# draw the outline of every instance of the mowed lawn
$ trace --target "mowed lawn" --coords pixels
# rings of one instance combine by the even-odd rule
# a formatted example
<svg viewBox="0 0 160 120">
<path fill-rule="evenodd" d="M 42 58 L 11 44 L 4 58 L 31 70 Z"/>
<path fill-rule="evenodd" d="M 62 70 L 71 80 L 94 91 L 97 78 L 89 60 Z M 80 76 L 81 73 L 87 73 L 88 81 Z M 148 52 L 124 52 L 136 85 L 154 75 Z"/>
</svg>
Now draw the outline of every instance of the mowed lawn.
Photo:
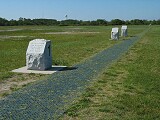
<svg viewBox="0 0 160 120">
<path fill-rule="evenodd" d="M 65 116 L 62 117 L 62 119 L 67 120 L 113 120 L 117 119 L 124 120 L 160 120 L 160 53 L 160 26 L 152 26 L 148 32 L 141 38 L 137 44 L 133 47 L 119 60 L 113 64 L 112 64 L 110 68 L 105 71 L 101 74 L 97 80 L 88 87 L 79 100 L 76 101 L 66 112 Z"/>
<path fill-rule="evenodd" d="M 42 27 L 34 26 L 25 26 L 23 27 L 0 27 L 0 72 L 7 72 L 16 68 L 20 67 L 25 66 L 25 56 L 28 44 L 31 40 L 39 38 L 42 39 L 47 39 L 52 41 L 53 64 L 64 65 L 68 65 L 70 66 L 77 63 L 86 58 L 112 45 L 120 41 L 109 41 L 110 37 L 110 33 L 112 26 L 108 26 L 94 27 L 91 26 L 87 27 L 56 27 L 40 26 Z M 135 26 L 131 26 L 129 30 L 129 36 L 133 36 L 143 31 L 146 27 L 147 26 L 141 26 L 136 28 Z M 68 34 L 66 34 L 62 32 L 71 32 Z M 59 32 L 59 34 L 54 34 L 54 32 Z M 89 32 L 85 34 L 84 32 Z M 74 32 L 73 34 L 71 33 Z"/>
<path fill-rule="evenodd" d="M 113 41 L 109 40 L 110 36 L 111 28 L 115 26 L 14 26 L 10 27 L 0 27 L 0 84 L 1 86 L 5 84 L 10 84 L 9 88 L 12 92 L 12 90 L 16 90 L 22 87 L 26 84 L 36 80 L 43 79 L 43 77 L 47 77 L 49 75 L 29 74 L 22 74 L 9 72 L 12 70 L 25 66 L 26 62 L 26 52 L 29 41 L 39 38 L 42 39 L 47 39 L 52 41 L 52 47 L 53 65 L 61 65 L 72 66 L 78 63 L 107 48 L 124 40 L 125 39 L 121 37 L 119 41 Z M 127 38 L 135 36 L 140 33 L 148 27 L 149 26 L 129 26 L 129 37 Z M 8 88 L 4 94 L 4 92 L 0 92 L 0 96 L 4 96 L 10 93 L 5 93 L 9 91 L 8 90 Z M 19 85 L 17 82 L 22 82 L 22 80 L 24 83 Z M 122 26 L 118 26 L 119 28 Z M 13 84 L 9 83 L 13 82 Z"/>
</svg>

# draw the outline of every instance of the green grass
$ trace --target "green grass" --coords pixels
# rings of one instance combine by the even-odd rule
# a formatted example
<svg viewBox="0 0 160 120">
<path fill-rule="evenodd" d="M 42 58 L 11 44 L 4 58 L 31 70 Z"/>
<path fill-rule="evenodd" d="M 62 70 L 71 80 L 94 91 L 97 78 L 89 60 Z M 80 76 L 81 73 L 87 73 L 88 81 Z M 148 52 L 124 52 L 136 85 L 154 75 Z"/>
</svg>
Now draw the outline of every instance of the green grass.
<svg viewBox="0 0 160 120">
<path fill-rule="evenodd" d="M 80 62 L 105 49 L 126 39 L 136 35 L 140 33 L 146 28 L 149 26 L 129 26 L 129 37 L 123 38 L 121 36 L 119 41 L 112 41 L 108 39 L 110 39 L 110 35 L 111 29 L 113 26 L 10 26 L 4 27 L 0 26 L 0 84 L 10 84 L 10 83 L 6 81 L 15 82 L 17 86 L 12 87 L 12 85 L 10 85 L 10 89 L 6 91 L 0 91 L 0 97 L 6 96 L 14 91 L 19 89 L 24 86 L 19 85 L 22 81 L 33 80 L 40 80 L 44 78 L 49 76 L 45 75 L 34 75 L 34 77 L 30 74 L 19 74 L 10 72 L 11 70 L 19 68 L 25 66 L 26 62 L 26 52 L 29 41 L 39 38 L 43 39 L 47 39 L 52 41 L 52 50 L 53 62 L 52 60 L 53 65 L 61 65 L 72 66 Z M 97 32 L 99 33 L 85 34 L 44 34 L 50 32 Z M 21 37 L 15 37 L 17 36 L 23 36 Z M 119 28 L 122 26 L 118 26 Z"/>
<path fill-rule="evenodd" d="M 100 120 L 121 119 L 131 119 L 135 120 L 139 119 L 152 120 L 156 120 L 160 119 L 160 80 L 160 53 L 159 55 L 160 49 L 160 41 L 159 43 L 160 35 L 160 26 L 152 26 L 148 33 L 143 36 L 140 41 L 125 54 L 121 59 L 116 62 L 99 77 L 82 95 L 71 107 L 67 110 L 65 115 L 60 119 L 70 120 L 74 119 L 79 120 L 85 120 L 96 119 Z M 83 102 L 84 99 L 88 101 L 86 105 L 84 100 Z"/>
<path fill-rule="evenodd" d="M 46 26 L 13 26 L 9 27 L 0 27 L 0 76 L 0 81 L 4 80 L 8 78 L 12 77 L 13 73 L 8 72 L 10 71 L 17 68 L 25 66 L 25 55 L 29 41 L 38 38 L 48 39 L 52 41 L 53 64 L 58 65 L 64 65 L 71 66 L 93 55 L 98 52 L 119 42 L 120 41 L 109 41 L 110 37 L 110 31 L 112 27 L 113 26 L 74 26 L 76 27 L 70 26 L 63 27 L 55 26 L 50 26 L 52 27 Z M 67 35 L 63 34 L 61 35 L 45 34 L 43 33 L 54 32 L 66 32 L 64 31 L 75 32 L 101 32 L 97 34 L 73 34 Z M 130 26 L 129 33 L 130 36 L 133 36 L 139 33 L 144 30 L 147 26 L 139 26 L 138 25 L 139 29 L 135 29 L 135 26 Z M 23 38 L 2 38 L 1 36 L 26 36 Z M 5 31 L 7 30 L 11 30 L 13 29 L 18 31 Z"/>
</svg>

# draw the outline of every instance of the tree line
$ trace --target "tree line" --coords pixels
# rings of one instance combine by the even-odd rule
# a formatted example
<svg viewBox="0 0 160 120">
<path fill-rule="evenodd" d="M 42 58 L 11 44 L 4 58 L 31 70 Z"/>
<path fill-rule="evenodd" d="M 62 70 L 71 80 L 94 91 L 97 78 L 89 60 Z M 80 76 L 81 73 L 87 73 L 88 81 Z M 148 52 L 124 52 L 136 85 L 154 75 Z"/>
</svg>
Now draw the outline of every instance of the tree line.
<svg viewBox="0 0 160 120">
<path fill-rule="evenodd" d="M 142 20 L 138 19 L 130 20 L 126 20 L 126 21 L 118 19 L 114 19 L 110 21 L 108 21 L 104 19 L 99 19 L 91 21 L 75 20 L 71 19 L 63 20 L 59 21 L 55 19 L 29 19 L 20 17 L 18 20 L 12 20 L 14 19 L 9 20 L 0 17 L 0 26 L 15 26 L 32 25 L 45 25 L 49 26 L 51 25 L 56 26 L 54 25 L 61 26 L 98 26 L 115 25 L 125 25 L 123 24 L 128 25 L 151 25 L 149 24 L 156 25 L 160 25 L 160 19 L 158 20 Z"/>
</svg>

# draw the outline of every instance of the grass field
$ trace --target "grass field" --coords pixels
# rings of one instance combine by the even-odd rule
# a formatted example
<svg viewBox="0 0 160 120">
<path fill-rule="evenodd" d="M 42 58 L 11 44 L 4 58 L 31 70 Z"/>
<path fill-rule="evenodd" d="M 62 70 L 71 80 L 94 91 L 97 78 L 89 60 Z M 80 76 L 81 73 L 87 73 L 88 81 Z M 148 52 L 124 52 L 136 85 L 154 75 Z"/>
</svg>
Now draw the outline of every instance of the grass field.
<svg viewBox="0 0 160 120">
<path fill-rule="evenodd" d="M 160 49 L 160 26 L 152 26 L 150 30 L 141 39 L 135 46 L 131 48 L 129 52 L 122 57 L 121 59 L 116 62 L 108 69 L 106 69 L 92 85 L 86 89 L 86 91 L 82 94 L 81 98 L 77 101 L 67 110 L 65 115 L 60 119 L 69 120 L 103 120 L 120 119 L 124 120 L 128 119 L 135 120 L 160 120 L 160 53 L 159 55 Z"/>
<path fill-rule="evenodd" d="M 112 26 L 95 26 L 97 27 L 89 26 L 75 26 L 77 27 L 67 26 L 64 27 L 62 26 L 18 26 L 18 27 L 12 26 L 14 27 L 0 27 L 0 80 L 1 86 L 6 85 L 4 84 L 9 84 L 9 88 L 12 92 L 12 90 L 16 90 L 22 87 L 28 83 L 32 82 L 39 79 L 43 79 L 43 77 L 47 77 L 47 75 L 24 74 L 20 74 L 9 72 L 12 70 L 21 67 L 25 66 L 25 55 L 26 51 L 29 41 L 38 38 L 48 39 L 52 41 L 52 47 L 53 65 L 64 65 L 71 66 L 86 59 L 100 51 L 120 42 L 123 38 L 120 39 L 120 41 L 110 41 L 110 33 Z M 143 31 L 148 26 L 129 26 L 129 36 L 134 36 L 139 33 Z M 0 96 L 4 96 L 8 94 L 8 90 L 3 89 L 6 92 L 2 92 L 1 91 Z M 24 81 L 24 84 L 20 84 L 23 83 Z M 57 34 L 54 33 L 57 32 Z"/>
</svg>

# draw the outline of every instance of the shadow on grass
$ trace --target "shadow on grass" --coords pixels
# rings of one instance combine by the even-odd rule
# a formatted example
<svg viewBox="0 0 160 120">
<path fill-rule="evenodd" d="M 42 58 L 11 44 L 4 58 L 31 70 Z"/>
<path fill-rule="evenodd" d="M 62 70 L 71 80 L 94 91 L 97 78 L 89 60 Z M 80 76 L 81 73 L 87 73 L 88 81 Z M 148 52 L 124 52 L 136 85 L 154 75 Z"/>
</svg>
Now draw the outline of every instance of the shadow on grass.
<svg viewBox="0 0 160 120">
<path fill-rule="evenodd" d="M 66 67 L 60 70 L 58 71 L 66 71 L 71 70 L 75 70 L 79 67 Z"/>
</svg>

